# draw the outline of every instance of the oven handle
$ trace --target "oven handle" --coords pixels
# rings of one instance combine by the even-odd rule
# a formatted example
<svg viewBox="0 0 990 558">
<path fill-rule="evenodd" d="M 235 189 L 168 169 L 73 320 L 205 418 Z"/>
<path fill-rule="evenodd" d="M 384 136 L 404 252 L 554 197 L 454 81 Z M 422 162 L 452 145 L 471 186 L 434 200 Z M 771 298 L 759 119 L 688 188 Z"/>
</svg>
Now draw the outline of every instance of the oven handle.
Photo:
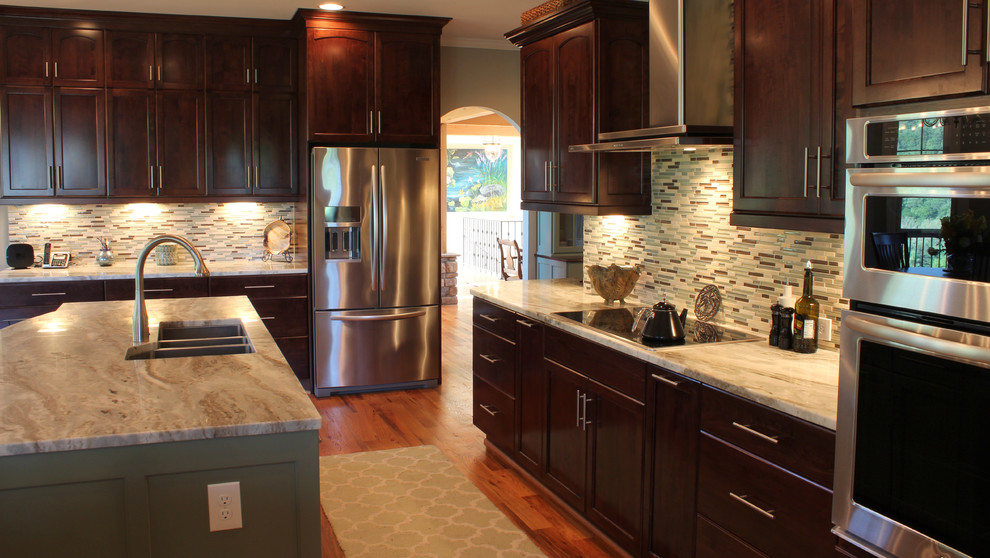
<svg viewBox="0 0 990 558">
<path fill-rule="evenodd" d="M 914 172 L 854 172 L 850 171 L 847 176 L 851 186 L 886 186 L 937 187 L 944 186 L 948 183 L 955 187 L 983 187 L 990 186 L 990 173 L 982 172 L 969 172 L 973 167 L 939 167 L 936 171 Z M 952 172 L 952 169 L 967 169 L 967 172 Z M 945 175 L 951 172 L 951 178 Z"/>
<path fill-rule="evenodd" d="M 845 326 L 852 330 L 875 339 L 917 348 L 946 357 L 973 362 L 986 366 L 990 366 L 990 352 L 985 347 L 955 342 L 906 330 L 890 324 L 877 322 L 861 316 L 846 315 L 843 322 Z"/>
</svg>

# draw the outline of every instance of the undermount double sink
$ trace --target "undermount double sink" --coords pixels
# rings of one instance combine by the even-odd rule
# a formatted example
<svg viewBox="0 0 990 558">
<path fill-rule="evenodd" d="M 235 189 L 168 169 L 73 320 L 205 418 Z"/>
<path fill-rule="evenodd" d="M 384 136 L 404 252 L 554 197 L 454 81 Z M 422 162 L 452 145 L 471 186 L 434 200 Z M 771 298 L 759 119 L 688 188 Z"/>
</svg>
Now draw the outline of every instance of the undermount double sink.
<svg viewBox="0 0 990 558">
<path fill-rule="evenodd" d="M 139 345 L 129 348 L 125 356 L 125 360 L 137 360 L 253 353 L 255 352 L 242 321 L 238 319 L 224 320 L 171 322 L 160 322 L 158 330 L 158 337 L 156 342 Z"/>
</svg>

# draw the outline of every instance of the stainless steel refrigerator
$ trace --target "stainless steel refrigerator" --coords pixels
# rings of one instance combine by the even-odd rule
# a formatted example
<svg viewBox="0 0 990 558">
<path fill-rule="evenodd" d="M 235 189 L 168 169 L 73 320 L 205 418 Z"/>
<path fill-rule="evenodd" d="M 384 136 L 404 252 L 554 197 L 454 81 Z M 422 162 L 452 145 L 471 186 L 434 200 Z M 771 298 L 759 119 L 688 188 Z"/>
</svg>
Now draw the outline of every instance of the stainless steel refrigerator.
<svg viewBox="0 0 990 558">
<path fill-rule="evenodd" d="M 439 151 L 434 149 L 360 148 L 315 147 L 311 153 L 310 224 L 310 260 L 313 273 L 315 394 L 321 396 L 347 392 L 434 386 L 440 378 L 439 247 Z"/>
</svg>

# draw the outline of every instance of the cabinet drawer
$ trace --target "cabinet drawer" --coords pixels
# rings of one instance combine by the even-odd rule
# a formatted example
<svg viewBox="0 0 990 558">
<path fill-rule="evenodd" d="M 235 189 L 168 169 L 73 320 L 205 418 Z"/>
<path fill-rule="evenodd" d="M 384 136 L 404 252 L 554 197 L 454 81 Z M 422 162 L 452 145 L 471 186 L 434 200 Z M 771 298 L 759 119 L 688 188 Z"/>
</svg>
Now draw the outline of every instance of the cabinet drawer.
<svg viewBox="0 0 990 558">
<path fill-rule="evenodd" d="M 270 332 L 273 338 L 308 336 L 308 299 L 304 297 L 296 297 L 294 298 L 258 299 L 251 301 L 257 313 Z"/>
<path fill-rule="evenodd" d="M 477 376 L 474 376 L 473 385 L 473 424 L 485 433 L 489 441 L 507 452 L 511 453 L 514 427 L 514 400 L 498 390 Z"/>
<path fill-rule="evenodd" d="M 66 302 L 104 301 L 104 282 L 99 280 L 79 281 L 32 282 L 9 284 L 0 287 L 0 306 L 12 307 L 17 306 L 57 306 Z"/>
<path fill-rule="evenodd" d="M 766 558 L 766 556 L 732 535 L 728 533 L 702 516 L 697 516 L 696 558 L 724 558 L 728 557 L 739 558 Z"/>
<path fill-rule="evenodd" d="M 831 493 L 824 489 L 770 463 L 702 433 L 700 444 L 698 487 L 698 512 L 772 558 L 785 558 L 799 556 L 806 558 L 832 557 L 834 552 L 834 538 L 830 531 Z"/>
<path fill-rule="evenodd" d="M 503 339 L 476 326 L 474 330 L 473 341 L 473 373 L 511 397 L 515 392 L 515 343 Z"/>
<path fill-rule="evenodd" d="M 502 337 L 510 340 L 515 338 L 515 322 L 517 315 L 510 311 L 491 304 L 475 296 L 473 302 L 473 321 L 475 325 Z"/>
<path fill-rule="evenodd" d="M 645 402 L 646 390 L 646 363 L 552 327 L 547 327 L 545 337 L 545 357 L 587 376 L 640 402 Z"/>
<path fill-rule="evenodd" d="M 264 275 L 242 275 L 210 277 L 211 296 L 233 296 L 246 295 L 252 300 L 268 298 L 307 296 L 307 274 L 268 274 Z"/>
<path fill-rule="evenodd" d="M 826 487 L 831 489 L 833 474 L 835 437 L 834 432 L 791 416 L 710 387 L 706 385 L 702 391 L 702 409 L 701 428 L 705 431 Z"/>
<path fill-rule="evenodd" d="M 182 277 L 180 278 L 144 278 L 144 285 L 145 299 L 182 298 L 209 297 L 209 288 L 208 277 Z M 131 279 L 115 279 L 106 281 L 107 300 L 133 300 L 135 296 L 135 281 Z"/>
</svg>

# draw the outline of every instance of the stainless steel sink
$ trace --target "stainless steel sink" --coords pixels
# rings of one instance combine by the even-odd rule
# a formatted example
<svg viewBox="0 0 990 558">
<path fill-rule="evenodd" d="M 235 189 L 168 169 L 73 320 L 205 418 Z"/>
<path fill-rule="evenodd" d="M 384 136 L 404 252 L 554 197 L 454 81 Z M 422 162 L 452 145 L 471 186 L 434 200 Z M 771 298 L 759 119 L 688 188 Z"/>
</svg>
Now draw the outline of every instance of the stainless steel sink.
<svg viewBox="0 0 990 558">
<path fill-rule="evenodd" d="M 255 353 L 255 350 L 240 319 L 202 322 L 163 322 L 159 324 L 158 341 L 130 347 L 125 355 L 126 360 L 205 356 L 212 355 Z"/>
</svg>

